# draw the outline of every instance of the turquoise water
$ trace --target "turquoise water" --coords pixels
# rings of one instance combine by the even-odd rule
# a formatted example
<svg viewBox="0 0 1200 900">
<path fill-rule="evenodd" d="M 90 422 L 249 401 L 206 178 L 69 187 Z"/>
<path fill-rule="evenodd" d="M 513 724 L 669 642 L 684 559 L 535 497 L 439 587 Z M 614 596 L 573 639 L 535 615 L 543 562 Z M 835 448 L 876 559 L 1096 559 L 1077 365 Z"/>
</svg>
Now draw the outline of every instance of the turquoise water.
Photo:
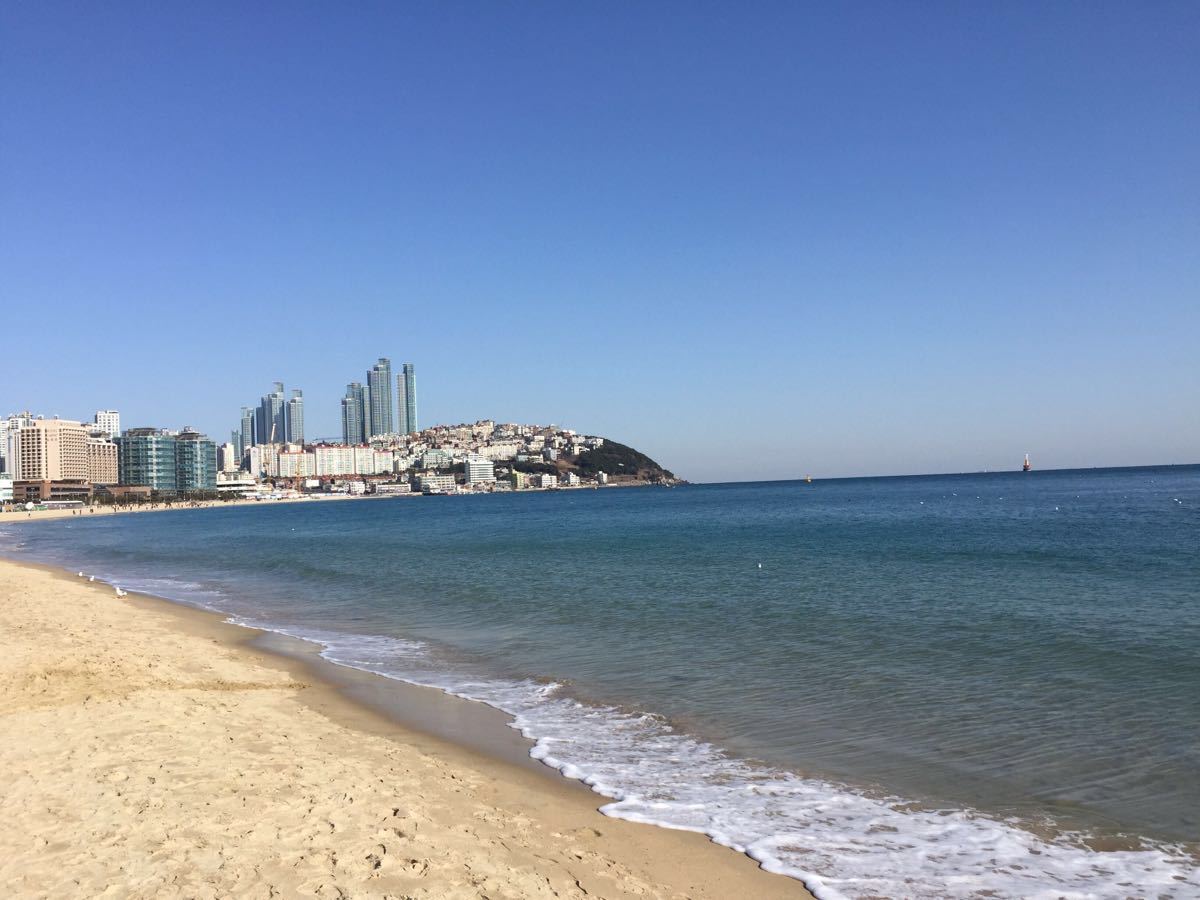
<svg viewBox="0 0 1200 900">
<path fill-rule="evenodd" d="M 0 527 L 3 552 L 87 570 L 123 586 L 220 609 L 243 621 L 318 640 L 332 660 L 435 686 L 504 708 L 536 743 L 535 754 L 614 799 L 608 814 L 702 831 L 808 883 L 823 897 L 980 896 L 1200 896 L 1200 490 L 1200 466 L 752 484 L 322 503 L 173 513 Z"/>
</svg>

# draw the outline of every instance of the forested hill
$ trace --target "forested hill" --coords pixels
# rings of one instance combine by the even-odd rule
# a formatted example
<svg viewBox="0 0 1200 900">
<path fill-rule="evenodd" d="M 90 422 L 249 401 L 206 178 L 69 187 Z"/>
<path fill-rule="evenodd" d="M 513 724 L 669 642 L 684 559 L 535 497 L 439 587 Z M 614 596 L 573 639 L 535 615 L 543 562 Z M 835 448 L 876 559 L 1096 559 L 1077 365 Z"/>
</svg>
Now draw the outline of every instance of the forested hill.
<svg viewBox="0 0 1200 900">
<path fill-rule="evenodd" d="M 641 481 L 656 482 L 674 482 L 678 480 L 671 471 L 665 469 L 648 456 L 635 449 L 606 438 L 603 444 L 566 460 L 570 467 L 575 469 L 580 476 L 595 476 L 597 472 L 605 472 L 611 477 L 630 477 Z"/>
</svg>

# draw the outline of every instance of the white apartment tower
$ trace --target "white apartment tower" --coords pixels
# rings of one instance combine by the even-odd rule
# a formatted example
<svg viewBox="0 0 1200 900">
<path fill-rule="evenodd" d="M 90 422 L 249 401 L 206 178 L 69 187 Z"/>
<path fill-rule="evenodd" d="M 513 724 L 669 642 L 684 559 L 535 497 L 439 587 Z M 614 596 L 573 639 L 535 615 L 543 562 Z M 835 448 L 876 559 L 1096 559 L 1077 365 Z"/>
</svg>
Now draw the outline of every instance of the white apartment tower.
<svg viewBox="0 0 1200 900">
<path fill-rule="evenodd" d="M 94 418 L 94 422 L 97 428 L 107 433 L 110 438 L 117 438 L 120 434 L 120 416 L 118 410 L 100 410 L 95 412 Z"/>
</svg>

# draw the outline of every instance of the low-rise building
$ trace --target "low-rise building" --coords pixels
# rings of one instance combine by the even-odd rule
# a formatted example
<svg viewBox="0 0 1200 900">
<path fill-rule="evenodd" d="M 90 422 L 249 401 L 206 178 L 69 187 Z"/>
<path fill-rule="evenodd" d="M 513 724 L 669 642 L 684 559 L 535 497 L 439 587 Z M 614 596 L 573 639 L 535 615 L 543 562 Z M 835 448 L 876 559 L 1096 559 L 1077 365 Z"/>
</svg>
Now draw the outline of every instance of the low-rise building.
<svg viewBox="0 0 1200 900">
<path fill-rule="evenodd" d="M 425 472 L 416 476 L 417 488 L 422 492 L 451 493 L 455 492 L 457 488 L 455 479 L 453 475 L 430 472 Z"/>
<path fill-rule="evenodd" d="M 43 503 L 53 501 L 78 501 L 87 502 L 92 496 L 92 486 L 85 481 L 38 481 L 17 479 L 13 483 L 13 501 L 19 503 Z"/>
<path fill-rule="evenodd" d="M 258 488 L 258 481 L 249 473 L 237 471 L 239 472 L 217 472 L 216 489 L 218 494 L 239 496 L 244 495 L 248 492 L 255 492 Z"/>
</svg>

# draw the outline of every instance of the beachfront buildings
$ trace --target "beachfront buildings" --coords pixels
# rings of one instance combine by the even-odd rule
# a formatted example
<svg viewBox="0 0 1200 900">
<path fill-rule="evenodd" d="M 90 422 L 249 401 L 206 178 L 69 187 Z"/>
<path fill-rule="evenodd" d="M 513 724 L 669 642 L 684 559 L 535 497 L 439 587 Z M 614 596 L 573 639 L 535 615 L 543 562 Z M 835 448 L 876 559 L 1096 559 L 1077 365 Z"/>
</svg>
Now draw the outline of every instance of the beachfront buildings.
<svg viewBox="0 0 1200 900">
<path fill-rule="evenodd" d="M 94 423 L 97 429 L 105 432 L 109 439 L 113 439 L 121 433 L 120 424 L 120 413 L 116 410 L 97 410 L 94 415 Z"/>
<path fill-rule="evenodd" d="M 467 484 L 492 483 L 496 482 L 494 462 L 484 457 L 476 455 L 468 455 L 464 461 L 464 468 L 465 480 Z"/>
<path fill-rule="evenodd" d="M 175 439 L 176 492 L 187 493 L 213 491 L 216 487 L 216 448 L 215 443 L 199 432 L 185 427 Z"/>
<path fill-rule="evenodd" d="M 415 366 L 411 363 L 403 363 L 401 374 L 397 376 L 397 382 L 399 409 L 398 433 L 406 435 L 418 432 L 415 374 Z"/>
<path fill-rule="evenodd" d="M 441 474 L 427 472 L 416 475 L 417 489 L 423 492 L 450 493 L 456 491 L 456 483 L 453 475 Z"/>
<path fill-rule="evenodd" d="M 393 433 L 393 409 L 391 379 L 391 363 L 389 358 L 379 358 L 376 365 L 368 371 L 369 408 L 368 431 L 368 439 L 381 435 Z"/>
<path fill-rule="evenodd" d="M 94 424 L 56 418 L 49 419 L 23 414 L 4 421 L 6 436 L 6 460 L 13 463 L 9 471 L 15 498 L 21 502 L 72 499 L 87 500 L 91 495 L 93 485 L 112 485 L 118 482 L 117 446 L 109 439 L 107 432 Z"/>
<path fill-rule="evenodd" d="M 134 428 L 126 431 L 117 441 L 120 484 L 144 486 L 163 493 L 184 493 L 216 490 L 216 448 L 213 442 L 200 433 L 188 428 L 177 434 L 154 428 Z"/>
<path fill-rule="evenodd" d="M 37 419 L 20 428 L 17 434 L 17 460 L 16 479 L 31 481 L 87 481 L 87 432 L 79 421 Z"/>
<path fill-rule="evenodd" d="M 32 424 L 36 418 L 28 411 L 12 414 L 0 420 L 0 472 L 11 474 L 15 475 L 19 456 L 18 435 L 20 429 L 25 425 Z"/>
<path fill-rule="evenodd" d="M 175 450 L 175 437 L 156 428 L 139 428 L 127 429 L 117 440 L 119 469 L 119 480 L 122 485 L 146 486 L 156 491 L 171 492 L 176 491 Z"/>
<path fill-rule="evenodd" d="M 118 445 L 109 437 L 107 431 L 97 428 L 88 435 L 86 444 L 88 480 L 92 485 L 114 486 L 119 483 Z"/>
</svg>

